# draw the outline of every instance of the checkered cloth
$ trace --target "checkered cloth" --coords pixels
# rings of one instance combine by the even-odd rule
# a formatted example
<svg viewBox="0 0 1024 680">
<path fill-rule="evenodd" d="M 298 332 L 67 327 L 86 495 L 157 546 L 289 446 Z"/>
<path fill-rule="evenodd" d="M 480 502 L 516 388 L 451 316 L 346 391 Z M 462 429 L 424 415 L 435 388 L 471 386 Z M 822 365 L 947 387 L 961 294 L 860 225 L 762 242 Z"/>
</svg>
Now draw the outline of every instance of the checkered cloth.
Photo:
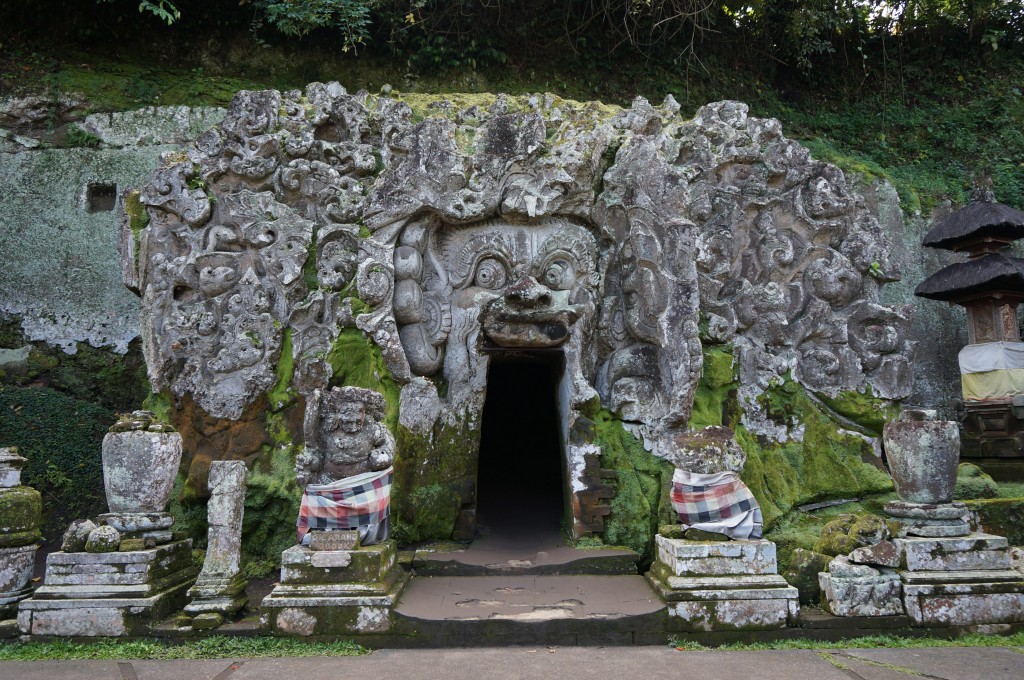
<svg viewBox="0 0 1024 680">
<path fill-rule="evenodd" d="M 698 474 L 676 469 L 673 478 L 671 497 L 672 504 L 683 526 L 725 534 L 735 539 L 761 538 L 763 521 L 760 507 L 753 495 L 734 471 L 714 474 Z"/>
<path fill-rule="evenodd" d="M 393 466 L 385 470 L 366 473 L 349 477 L 330 484 L 320 485 L 308 485 L 304 490 L 297 523 L 297 530 L 299 543 L 310 530 L 350 530 L 386 522 L 389 516 L 390 492 L 393 474 Z"/>
</svg>

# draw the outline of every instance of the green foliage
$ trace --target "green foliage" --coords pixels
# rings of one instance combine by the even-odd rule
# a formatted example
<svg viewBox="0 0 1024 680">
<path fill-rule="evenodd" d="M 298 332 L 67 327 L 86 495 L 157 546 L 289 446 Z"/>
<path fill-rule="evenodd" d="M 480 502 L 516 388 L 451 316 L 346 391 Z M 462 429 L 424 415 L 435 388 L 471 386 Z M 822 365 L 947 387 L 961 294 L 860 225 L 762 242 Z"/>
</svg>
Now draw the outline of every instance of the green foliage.
<svg viewBox="0 0 1024 680">
<path fill-rule="evenodd" d="M 242 564 L 243 575 L 249 578 L 261 578 L 269 575 L 280 566 L 280 554 L 296 542 L 296 525 L 302 493 L 295 479 L 295 446 L 281 443 L 272 447 L 265 447 L 257 463 L 250 472 L 247 481 L 243 523 Z M 267 424 L 273 431 L 274 423 Z"/>
<path fill-rule="evenodd" d="M 254 0 L 251 4 L 265 15 L 267 22 L 286 36 L 301 38 L 316 29 L 329 28 L 334 29 L 342 35 L 342 51 L 353 50 L 367 39 L 370 20 L 371 0 Z"/>
<path fill-rule="evenodd" d="M 102 639 L 87 643 L 58 640 L 47 642 L 16 642 L 0 645 L 0 661 L 21 661 L 95 659 L 152 659 L 156 660 L 189 659 L 279 657 L 360 656 L 369 651 L 351 641 L 311 642 L 289 638 L 226 636 L 212 636 L 178 643 L 149 640 L 132 640 Z"/>
<path fill-rule="evenodd" d="M 60 536 L 69 521 L 80 517 L 92 517 L 105 511 L 101 458 L 101 441 L 109 425 L 116 420 L 114 413 L 89 401 L 82 401 L 48 388 L 24 388 L 7 386 L 0 388 L 0 441 L 6 446 L 17 446 L 28 461 L 23 472 L 23 482 L 42 492 L 45 512 L 43 531 L 47 539 Z"/>
</svg>

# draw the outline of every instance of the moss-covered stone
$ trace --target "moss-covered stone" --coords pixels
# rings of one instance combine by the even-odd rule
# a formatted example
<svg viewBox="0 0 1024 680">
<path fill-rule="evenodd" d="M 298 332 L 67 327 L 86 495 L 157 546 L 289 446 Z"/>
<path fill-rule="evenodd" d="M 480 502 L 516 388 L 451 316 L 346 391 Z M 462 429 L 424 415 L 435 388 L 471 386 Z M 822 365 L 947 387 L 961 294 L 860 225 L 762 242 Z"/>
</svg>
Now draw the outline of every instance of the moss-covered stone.
<svg viewBox="0 0 1024 680">
<path fill-rule="evenodd" d="M 41 538 L 40 528 L 42 513 L 41 494 L 35 489 L 25 486 L 0 489 L 0 547 L 15 547 L 38 542 Z"/>
<path fill-rule="evenodd" d="M 816 403 L 799 384 L 791 380 L 766 390 L 759 400 L 760 404 L 777 423 L 792 426 L 796 421 L 803 424 L 802 441 L 789 440 L 781 444 L 756 437 L 743 426 L 737 427 L 737 439 L 748 456 L 742 477 L 761 505 L 766 525 L 769 526 L 797 505 L 827 499 L 859 497 L 893 490 L 892 481 L 887 474 L 869 461 L 875 459 L 873 448 L 867 440 L 847 430 Z"/>
<path fill-rule="evenodd" d="M 830 556 L 846 555 L 854 549 L 875 544 L 892 536 L 894 527 L 885 518 L 871 514 L 859 515 L 850 513 L 838 516 L 823 527 L 821 534 L 814 547 L 814 551 Z"/>
<path fill-rule="evenodd" d="M 330 386 L 356 386 L 375 390 L 384 395 L 387 404 L 384 422 L 392 433 L 397 433 L 400 388 L 390 374 L 379 347 L 361 331 L 355 328 L 343 328 L 333 343 L 327 359 L 333 371 Z"/>
<path fill-rule="evenodd" d="M 833 397 L 823 394 L 816 395 L 821 401 L 838 414 L 864 428 L 876 436 L 881 436 L 885 423 L 896 420 L 899 414 L 899 406 L 893 402 L 874 397 L 869 385 L 864 393 L 849 391 L 841 392 Z"/>
<path fill-rule="evenodd" d="M 965 501 L 970 510 L 978 514 L 984 532 L 1006 537 L 1010 545 L 1024 546 L 1024 498 L 1012 499 L 978 499 Z"/>
<path fill-rule="evenodd" d="M 730 346 L 706 346 L 703 353 L 704 361 L 700 380 L 695 392 L 689 427 L 695 429 L 716 425 L 724 425 L 733 428 L 738 422 L 739 407 L 736 397 L 736 390 L 738 383 L 734 358 Z"/>
<path fill-rule="evenodd" d="M 820 599 L 820 588 L 818 578 L 819 573 L 827 570 L 831 557 L 823 553 L 797 548 L 793 553 L 789 566 L 782 574 L 787 582 L 798 589 L 801 605 L 810 605 L 818 603 Z"/>
<path fill-rule="evenodd" d="M 611 511 L 606 519 L 604 539 L 607 544 L 627 546 L 641 555 L 641 565 L 649 564 L 654 559 L 654 537 L 660 524 L 669 524 L 675 520 L 670 498 L 671 480 L 675 467 L 645 450 L 641 442 L 623 428 L 621 423 L 609 411 L 601 410 L 595 417 L 595 443 L 601 447 L 601 467 L 616 470 L 615 495 L 610 501 Z"/>
<path fill-rule="evenodd" d="M 999 488 L 995 480 L 978 466 L 971 463 L 962 463 L 958 466 L 957 477 L 953 497 L 957 500 L 995 498 L 999 496 Z"/>
<path fill-rule="evenodd" d="M 402 545 L 429 540 L 450 539 L 460 510 L 475 504 L 475 498 L 480 433 L 478 425 L 467 417 L 453 425 L 437 424 L 429 435 L 418 435 L 399 425 L 396 438 L 395 475 L 392 488 L 392 534 Z"/>
</svg>

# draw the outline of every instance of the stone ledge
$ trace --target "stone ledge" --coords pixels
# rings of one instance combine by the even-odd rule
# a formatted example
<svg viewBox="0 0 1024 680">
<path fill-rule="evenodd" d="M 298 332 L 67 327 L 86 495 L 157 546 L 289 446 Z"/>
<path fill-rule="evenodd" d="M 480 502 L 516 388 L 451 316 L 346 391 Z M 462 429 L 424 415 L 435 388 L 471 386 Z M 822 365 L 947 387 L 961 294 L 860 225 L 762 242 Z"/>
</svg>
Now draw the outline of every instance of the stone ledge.
<svg viewBox="0 0 1024 680">
<path fill-rule="evenodd" d="M 675 539 L 657 535 L 658 560 L 669 568 L 675 576 L 695 576 L 773 574 L 777 573 L 776 547 L 773 542 L 766 540 L 732 541 L 691 541 L 683 539 Z"/>
</svg>

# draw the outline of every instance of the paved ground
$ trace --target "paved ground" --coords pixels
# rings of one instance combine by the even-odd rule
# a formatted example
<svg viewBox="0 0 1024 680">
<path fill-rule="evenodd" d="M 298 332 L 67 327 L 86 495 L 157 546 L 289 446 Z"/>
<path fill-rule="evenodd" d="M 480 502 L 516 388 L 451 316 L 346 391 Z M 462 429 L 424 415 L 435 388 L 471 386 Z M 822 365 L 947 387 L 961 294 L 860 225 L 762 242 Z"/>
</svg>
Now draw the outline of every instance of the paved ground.
<svg viewBox="0 0 1024 680">
<path fill-rule="evenodd" d="M 916 678 L 951 680 L 1021 680 L 1024 676 L 1024 648 L 956 648 L 802 651 L 722 652 L 679 652 L 666 647 L 563 648 L 525 647 L 496 649 L 386 650 L 355 658 L 246 659 L 189 661 L 82 661 L 0 662 L 0 680 L 333 680 L 346 677 L 364 680 L 403 678 L 451 680 L 575 680 L 651 678 L 726 680 L 753 678 L 761 680 L 909 680 Z"/>
</svg>

